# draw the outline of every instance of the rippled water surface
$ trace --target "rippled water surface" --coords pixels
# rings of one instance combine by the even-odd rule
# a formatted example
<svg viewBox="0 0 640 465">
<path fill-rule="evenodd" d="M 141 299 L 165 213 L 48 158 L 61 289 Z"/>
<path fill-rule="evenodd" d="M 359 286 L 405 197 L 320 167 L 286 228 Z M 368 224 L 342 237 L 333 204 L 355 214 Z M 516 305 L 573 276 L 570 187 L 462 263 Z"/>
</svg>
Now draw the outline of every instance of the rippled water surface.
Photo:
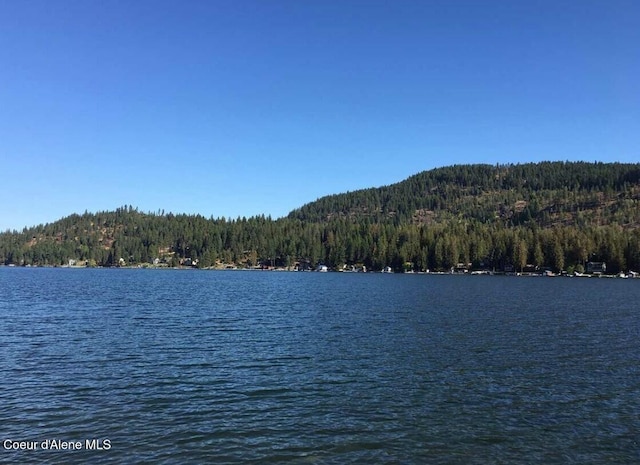
<svg viewBox="0 0 640 465">
<path fill-rule="evenodd" d="M 0 461 L 4 463 L 81 463 L 352 464 L 640 464 L 640 280 L 582 279 L 359 274 L 80 269 L 34 269 L 0 268 Z M 42 449 L 42 440 L 80 441 L 80 451 Z M 37 451 L 6 450 L 10 441 L 34 441 Z M 86 440 L 100 440 L 104 450 L 87 450 Z"/>
</svg>

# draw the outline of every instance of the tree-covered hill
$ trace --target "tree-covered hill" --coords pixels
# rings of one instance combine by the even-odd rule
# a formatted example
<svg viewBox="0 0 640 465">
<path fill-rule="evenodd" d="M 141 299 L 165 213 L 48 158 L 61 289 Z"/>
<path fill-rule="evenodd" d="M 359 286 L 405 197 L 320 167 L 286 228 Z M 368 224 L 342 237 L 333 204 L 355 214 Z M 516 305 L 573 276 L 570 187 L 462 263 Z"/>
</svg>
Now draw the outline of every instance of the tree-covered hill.
<svg viewBox="0 0 640 465">
<path fill-rule="evenodd" d="M 508 165 L 458 165 L 426 171 L 393 185 L 328 196 L 306 205 L 290 213 L 289 217 L 307 221 L 325 221 L 338 216 L 357 220 L 367 218 L 379 222 L 391 222 L 395 224 L 444 222 L 453 219 L 473 219 L 484 222 L 506 222 L 510 225 L 526 224 L 532 221 L 543 227 L 555 225 L 619 224 L 625 227 L 640 227 L 640 211 L 637 202 L 640 198 L 640 164 L 613 164 L 574 162 L 545 162 L 536 164 Z"/>
<path fill-rule="evenodd" d="M 609 272 L 640 270 L 640 164 L 566 163 L 545 163 L 518 165 L 460 165 L 425 171 L 393 185 L 328 196 L 306 205 L 277 220 L 262 216 L 230 220 L 160 212 L 144 213 L 130 206 L 107 212 L 74 214 L 53 223 L 0 234 L 0 263 L 19 265 L 61 265 L 71 263 L 93 266 L 117 266 L 154 263 L 169 266 L 182 265 L 204 267 L 225 264 L 244 266 L 284 266 L 326 264 L 337 269 L 347 265 L 363 265 L 372 270 L 390 266 L 397 270 L 448 270 L 460 264 L 479 269 L 523 269 L 527 267 L 582 270 L 588 261 L 605 261 Z"/>
</svg>

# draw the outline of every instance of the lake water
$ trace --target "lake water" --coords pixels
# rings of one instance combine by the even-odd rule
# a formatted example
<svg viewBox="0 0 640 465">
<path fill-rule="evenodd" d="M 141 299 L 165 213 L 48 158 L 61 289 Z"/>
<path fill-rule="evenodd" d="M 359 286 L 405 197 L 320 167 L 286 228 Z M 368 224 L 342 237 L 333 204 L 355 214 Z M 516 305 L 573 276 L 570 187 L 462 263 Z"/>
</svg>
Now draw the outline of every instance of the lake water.
<svg viewBox="0 0 640 465">
<path fill-rule="evenodd" d="M 48 269 L 0 268 L 0 463 L 295 464 L 640 464 L 640 280 L 491 277 L 319 273 L 227 272 L 183 270 Z M 51 440 L 68 442 L 79 450 L 51 450 Z M 15 450 L 21 440 L 37 450 Z"/>
</svg>

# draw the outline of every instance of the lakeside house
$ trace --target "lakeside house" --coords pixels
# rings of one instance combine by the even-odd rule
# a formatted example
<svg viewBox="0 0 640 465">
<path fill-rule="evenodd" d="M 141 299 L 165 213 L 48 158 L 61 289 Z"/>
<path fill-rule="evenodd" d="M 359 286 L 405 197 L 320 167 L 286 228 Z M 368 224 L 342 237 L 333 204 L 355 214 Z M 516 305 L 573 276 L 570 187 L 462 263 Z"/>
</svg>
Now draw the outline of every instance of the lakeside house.
<svg viewBox="0 0 640 465">
<path fill-rule="evenodd" d="M 313 271 L 313 267 L 312 263 L 308 260 L 300 260 L 294 263 L 294 270 L 297 271 Z"/>
<path fill-rule="evenodd" d="M 586 273 L 589 274 L 598 275 L 605 274 L 606 270 L 606 263 L 604 262 L 587 262 L 586 267 Z"/>
<path fill-rule="evenodd" d="M 452 268 L 452 273 L 468 273 L 471 268 L 472 264 L 470 263 L 457 263 L 455 267 Z"/>
</svg>

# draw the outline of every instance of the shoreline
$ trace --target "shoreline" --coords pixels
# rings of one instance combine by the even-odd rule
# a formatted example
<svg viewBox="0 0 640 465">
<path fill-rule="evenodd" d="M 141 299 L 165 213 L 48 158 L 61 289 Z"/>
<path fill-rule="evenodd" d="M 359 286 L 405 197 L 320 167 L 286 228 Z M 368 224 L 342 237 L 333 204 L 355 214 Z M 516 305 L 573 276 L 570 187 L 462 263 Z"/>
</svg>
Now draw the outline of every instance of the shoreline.
<svg viewBox="0 0 640 465">
<path fill-rule="evenodd" d="M 443 276 L 500 276 L 534 278 L 577 278 L 600 279 L 640 279 L 640 273 L 632 272 L 612 275 L 608 274 L 562 273 L 531 273 L 488 271 L 479 270 L 467 272 L 425 271 L 394 272 L 390 271 L 357 271 L 327 270 L 323 271 L 313 270 L 300 270 L 283 267 L 255 268 L 244 268 L 230 265 L 201 268 L 190 266 L 179 266 L 175 267 L 148 265 L 115 266 L 111 267 L 74 265 L 30 265 L 0 264 L 0 268 L 49 268 L 72 269 L 86 269 L 161 270 L 183 270 L 206 271 L 229 271 L 274 272 L 307 273 L 325 273 L 366 274 L 424 275 Z"/>
</svg>

